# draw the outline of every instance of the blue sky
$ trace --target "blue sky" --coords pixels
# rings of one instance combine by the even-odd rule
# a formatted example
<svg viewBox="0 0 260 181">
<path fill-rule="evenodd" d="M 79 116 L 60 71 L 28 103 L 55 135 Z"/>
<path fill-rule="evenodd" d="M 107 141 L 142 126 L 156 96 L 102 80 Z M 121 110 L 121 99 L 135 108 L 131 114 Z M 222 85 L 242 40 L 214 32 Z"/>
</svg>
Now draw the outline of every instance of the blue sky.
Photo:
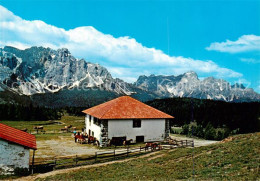
<svg viewBox="0 0 260 181">
<path fill-rule="evenodd" d="M 0 0 L 0 25 L 1 29 L 0 38 L 0 46 L 11 45 L 21 48 L 26 48 L 34 45 L 55 48 L 67 47 L 76 58 L 84 58 L 88 61 L 100 64 L 108 68 L 114 77 L 118 77 L 132 83 L 141 74 L 147 75 L 151 74 L 176 75 L 192 70 L 198 73 L 200 78 L 211 76 L 226 79 L 232 83 L 241 82 L 260 93 L 260 1 L 209 0 L 193 1 L 162 1 L 156 0 L 136 1 L 100 1 L 58 0 L 54 1 L 48 0 L 44 1 L 34 0 Z"/>
</svg>

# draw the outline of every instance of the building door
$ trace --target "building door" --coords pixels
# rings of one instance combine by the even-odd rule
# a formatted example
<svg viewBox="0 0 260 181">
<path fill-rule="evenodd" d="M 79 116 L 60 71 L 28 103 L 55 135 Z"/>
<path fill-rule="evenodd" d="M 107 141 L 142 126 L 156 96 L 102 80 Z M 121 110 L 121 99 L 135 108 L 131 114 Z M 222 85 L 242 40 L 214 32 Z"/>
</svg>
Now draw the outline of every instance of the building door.
<svg viewBox="0 0 260 181">
<path fill-rule="evenodd" d="M 113 145 L 118 146 L 124 145 L 123 144 L 123 143 L 126 139 L 126 137 L 112 137 L 112 141 L 111 139 Z"/>
<path fill-rule="evenodd" d="M 144 136 L 136 136 L 136 143 L 139 143 L 144 142 Z"/>
</svg>

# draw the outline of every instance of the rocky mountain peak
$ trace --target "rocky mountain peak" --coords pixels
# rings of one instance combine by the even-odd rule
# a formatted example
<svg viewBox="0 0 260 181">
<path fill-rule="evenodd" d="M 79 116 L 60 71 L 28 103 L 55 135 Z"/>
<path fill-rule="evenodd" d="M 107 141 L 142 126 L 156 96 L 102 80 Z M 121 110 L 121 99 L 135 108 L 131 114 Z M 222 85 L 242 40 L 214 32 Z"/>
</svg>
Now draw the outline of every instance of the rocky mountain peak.
<svg viewBox="0 0 260 181">
<path fill-rule="evenodd" d="M 20 50 L 14 47 L 8 46 L 6 46 L 2 49 L 7 52 L 12 53 L 16 51 L 20 51 Z"/>
<path fill-rule="evenodd" d="M 191 97 L 205 99 L 210 99 L 228 101 L 236 101 L 243 100 L 247 101 L 250 100 L 254 101 L 256 100 L 260 100 L 260 95 L 251 89 L 247 89 L 242 86 L 237 84 L 233 86 L 230 86 L 230 83 L 222 79 L 217 79 L 213 77 L 209 77 L 202 80 L 202 81 L 198 79 L 198 75 L 195 72 L 191 71 L 178 76 L 150 76 L 148 77 L 144 76 L 140 76 L 134 85 L 144 90 L 148 91 L 152 91 L 161 97 Z M 237 87 L 243 87 L 238 89 Z"/>
<path fill-rule="evenodd" d="M 206 99 L 211 99 L 229 101 L 253 101 L 260 100 L 260 95 L 251 89 L 246 88 L 242 85 L 236 84 L 232 86 L 226 81 L 222 79 L 217 79 L 213 77 L 208 77 L 201 81 L 193 70 L 177 76 L 155 75 L 146 76 L 142 74 L 135 83 L 129 84 L 119 79 L 114 79 L 105 67 L 98 64 L 88 62 L 83 59 L 78 59 L 72 56 L 70 52 L 67 48 L 62 48 L 57 50 L 53 50 L 49 48 L 39 47 L 33 47 L 23 50 L 7 46 L 2 49 L 0 47 L 0 83 L 11 90 L 26 95 L 33 95 L 39 93 L 52 93 L 64 90 L 69 90 L 73 88 L 84 88 L 91 89 L 95 88 L 99 90 L 126 95 L 133 93 L 141 100 L 151 97 L 155 98 L 170 97 L 190 97 Z"/>
<path fill-rule="evenodd" d="M 246 89 L 246 87 L 242 84 L 236 83 L 230 87 L 235 88 Z"/>
<path fill-rule="evenodd" d="M 198 79 L 198 77 L 197 73 L 193 71 L 190 71 L 185 73 L 184 72 L 183 76 L 188 77 L 192 77 Z"/>
<path fill-rule="evenodd" d="M 63 49 L 58 49 L 57 52 L 60 57 L 67 57 L 71 56 L 71 54 L 67 48 L 61 48 Z"/>
<path fill-rule="evenodd" d="M 0 68 L 5 71 L 0 77 L 0 81 L 6 84 L 11 85 L 15 84 L 17 86 L 14 89 L 18 92 L 26 95 L 30 95 L 38 93 L 56 92 L 64 88 L 69 88 L 81 86 L 90 87 L 96 87 L 100 86 L 106 82 L 111 82 L 115 81 L 107 70 L 107 69 L 97 64 L 87 62 L 83 59 L 77 59 L 73 57 L 67 48 L 58 49 L 57 51 L 48 48 L 38 47 L 32 47 L 28 49 L 21 50 L 10 47 L 5 47 L 4 50 L 0 50 L 5 53 L 0 56 Z M 15 75 L 16 79 L 11 79 L 11 75 Z M 110 87 L 106 85 L 105 89 L 110 89 Z"/>
</svg>

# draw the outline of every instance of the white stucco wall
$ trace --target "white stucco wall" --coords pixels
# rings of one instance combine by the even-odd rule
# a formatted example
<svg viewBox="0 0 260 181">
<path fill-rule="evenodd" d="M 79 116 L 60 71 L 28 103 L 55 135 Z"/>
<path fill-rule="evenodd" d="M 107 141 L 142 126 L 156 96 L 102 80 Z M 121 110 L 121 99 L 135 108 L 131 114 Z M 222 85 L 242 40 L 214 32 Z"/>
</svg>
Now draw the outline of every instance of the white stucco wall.
<svg viewBox="0 0 260 181">
<path fill-rule="evenodd" d="M 14 168 L 18 167 L 23 168 L 29 168 L 29 158 L 30 154 L 29 149 L 23 147 L 23 146 L 16 144 L 11 143 L 6 141 L 2 139 L 0 139 L 0 174 L 5 174 L 8 172 L 13 172 Z"/>
<path fill-rule="evenodd" d="M 143 119 L 145 120 L 141 120 L 141 127 L 139 128 L 134 128 L 133 125 L 133 120 L 109 120 L 108 123 L 108 138 L 112 140 L 112 137 L 122 137 L 126 136 L 126 140 L 133 139 L 133 142 L 136 142 L 136 136 L 144 136 L 144 140 L 145 142 L 154 141 L 163 141 L 165 136 L 165 119 Z"/>
<path fill-rule="evenodd" d="M 86 129 L 87 134 L 89 134 L 89 128 L 91 131 L 91 136 L 93 136 L 92 134 L 92 130 L 94 133 L 94 137 L 97 138 L 100 142 L 101 138 L 101 127 L 95 124 L 94 123 L 94 117 L 89 115 L 86 115 L 85 119 Z"/>
</svg>

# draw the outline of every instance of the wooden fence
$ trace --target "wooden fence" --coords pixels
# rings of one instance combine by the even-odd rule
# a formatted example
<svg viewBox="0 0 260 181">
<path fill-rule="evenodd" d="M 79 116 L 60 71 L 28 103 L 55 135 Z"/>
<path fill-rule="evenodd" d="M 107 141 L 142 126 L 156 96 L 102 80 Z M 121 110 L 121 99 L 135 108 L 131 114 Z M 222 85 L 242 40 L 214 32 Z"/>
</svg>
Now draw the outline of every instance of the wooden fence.
<svg viewBox="0 0 260 181">
<path fill-rule="evenodd" d="M 183 140 L 169 139 L 171 140 L 166 140 L 168 141 L 164 142 L 165 144 L 162 143 L 161 146 L 165 149 L 169 148 L 171 149 L 177 147 L 194 147 L 194 141 L 192 140 Z"/>
<path fill-rule="evenodd" d="M 65 131 L 67 130 L 55 129 L 50 129 L 52 130 L 48 129 L 38 130 L 38 133 L 36 129 L 29 129 L 28 128 L 27 133 L 34 134 L 56 134 L 69 133 L 73 133 L 73 130 Z"/>
<path fill-rule="evenodd" d="M 90 165 L 96 163 L 105 162 L 113 160 L 123 159 L 127 157 L 135 156 L 146 153 L 163 149 L 171 149 L 179 147 L 192 147 L 194 146 L 194 142 L 189 140 L 180 140 L 182 141 L 174 140 L 177 141 L 173 144 L 170 144 L 173 142 L 162 142 L 159 146 L 154 149 L 150 147 L 129 147 L 121 149 L 115 149 L 107 151 L 101 151 L 95 152 L 95 155 L 91 156 L 86 156 L 82 155 L 80 156 L 76 155 L 71 157 L 65 157 L 55 158 L 38 162 L 34 162 L 34 165 L 31 165 L 31 169 L 33 170 L 33 173 L 43 173 L 51 171 L 57 169 L 67 168 L 79 166 L 84 165 Z"/>
</svg>

